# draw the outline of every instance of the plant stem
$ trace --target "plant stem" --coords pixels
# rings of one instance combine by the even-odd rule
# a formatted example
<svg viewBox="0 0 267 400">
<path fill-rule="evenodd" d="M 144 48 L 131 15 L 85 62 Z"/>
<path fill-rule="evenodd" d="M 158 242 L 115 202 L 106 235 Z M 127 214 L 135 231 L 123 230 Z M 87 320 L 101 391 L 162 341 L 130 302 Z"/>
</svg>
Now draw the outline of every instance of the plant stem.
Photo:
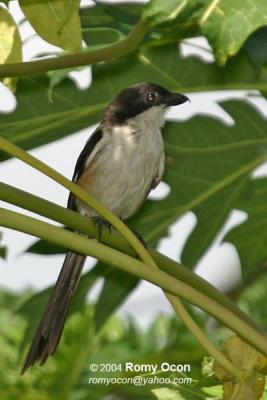
<svg viewBox="0 0 267 400">
<path fill-rule="evenodd" d="M 148 23 L 141 18 L 126 38 L 117 43 L 114 44 L 107 47 L 94 50 L 65 55 L 35 61 L 31 61 L 20 63 L 5 64 L 0 66 L 0 78 L 9 77 L 15 77 L 45 72 L 53 70 L 83 66 L 105 61 L 119 57 L 133 51 L 143 39 L 149 28 Z"/>
<path fill-rule="evenodd" d="M 98 233 L 96 228 L 90 219 L 73 211 L 60 206 L 56 204 L 6 184 L 0 182 L 0 199 L 11 204 L 18 206 L 63 224 L 68 227 L 74 230 L 84 234 L 90 237 L 97 237 Z M 222 293 L 206 281 L 184 266 L 162 254 L 148 247 L 148 250 L 159 267 L 170 275 L 193 287 L 211 298 L 215 301 L 231 311 L 248 323 L 260 332 L 260 328 L 242 311 Z M 136 257 L 136 253 L 123 237 L 116 231 L 111 232 L 107 229 L 103 229 L 101 237 L 101 241 L 105 244 L 130 255 Z"/>
<path fill-rule="evenodd" d="M 22 215 L 16 212 L 0 208 L 0 225 L 8 228 L 17 230 L 43 239 L 82 254 L 91 256 L 116 267 L 123 271 L 148 281 L 160 287 L 170 294 L 181 297 L 205 311 L 219 320 L 225 325 L 235 332 L 242 338 L 263 354 L 267 356 L 267 341 L 265 337 L 230 311 L 215 302 L 207 296 L 186 284 L 175 279 L 171 276 L 164 272 L 153 268 L 134 258 L 106 246 L 102 244 L 79 235 L 28 216 Z"/>
<path fill-rule="evenodd" d="M 244 373 L 238 368 L 234 366 L 226 356 L 216 348 L 201 329 L 190 315 L 186 309 L 183 305 L 179 298 L 169 294 L 166 294 L 166 296 L 172 305 L 176 312 L 184 323 L 187 328 L 188 328 L 208 354 L 212 356 L 221 367 L 237 380 L 241 379 Z"/>
<path fill-rule="evenodd" d="M 93 198 L 82 190 L 76 185 L 69 181 L 60 174 L 22 150 L 0 137 L 0 147 L 11 154 L 16 156 L 62 184 L 69 189 L 88 205 L 92 207 L 101 215 L 114 225 L 126 238 L 146 264 L 157 270 L 158 269 L 157 265 L 151 256 L 134 235 L 118 218 L 102 206 Z M 165 293 L 167 297 L 177 313 L 185 323 L 189 329 L 209 354 L 213 356 L 220 365 L 229 373 L 236 377 L 240 376 L 240 372 L 230 362 L 224 355 L 217 350 L 189 315 L 177 296 L 169 296 Z"/>
</svg>

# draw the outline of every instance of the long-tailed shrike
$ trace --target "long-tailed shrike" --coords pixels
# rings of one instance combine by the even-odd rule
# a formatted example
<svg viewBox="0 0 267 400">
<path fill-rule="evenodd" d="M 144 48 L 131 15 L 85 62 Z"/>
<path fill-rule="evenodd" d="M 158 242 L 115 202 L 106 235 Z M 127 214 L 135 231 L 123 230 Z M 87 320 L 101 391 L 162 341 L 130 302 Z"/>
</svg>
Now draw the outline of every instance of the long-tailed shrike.
<svg viewBox="0 0 267 400">
<path fill-rule="evenodd" d="M 111 211 L 124 220 L 134 215 L 144 202 L 151 189 L 155 188 L 162 179 L 165 161 L 164 146 L 161 130 L 164 123 L 164 117 L 168 108 L 185 102 L 189 99 L 182 94 L 172 93 L 166 89 L 154 83 L 142 83 L 123 90 L 107 107 L 100 123 L 85 145 L 78 158 L 73 176 L 73 180 L 85 190 L 91 194 Z M 30 365 L 38 361 L 41 365 L 55 352 L 61 336 L 70 302 L 79 281 L 86 257 L 68 250 L 59 276 L 34 337 L 22 370 L 23 373 Z M 98 218 L 97 213 L 70 193 L 67 207 L 91 218 Z"/>
</svg>

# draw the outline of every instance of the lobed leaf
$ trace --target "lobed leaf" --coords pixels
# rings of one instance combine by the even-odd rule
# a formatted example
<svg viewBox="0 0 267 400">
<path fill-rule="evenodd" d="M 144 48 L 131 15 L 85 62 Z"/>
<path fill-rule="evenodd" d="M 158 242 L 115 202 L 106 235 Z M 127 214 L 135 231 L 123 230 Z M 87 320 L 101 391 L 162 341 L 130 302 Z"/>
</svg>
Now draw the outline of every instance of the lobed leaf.
<svg viewBox="0 0 267 400">
<path fill-rule="evenodd" d="M 174 20 L 185 7 L 187 6 L 188 2 L 187 0 L 151 0 L 144 6 L 143 18 L 148 21 L 151 26 L 155 26 L 164 22 Z"/>
<path fill-rule="evenodd" d="M 115 6 L 107 3 L 103 4 L 98 3 L 93 7 L 82 8 L 80 11 L 82 26 L 85 29 L 90 28 L 105 27 L 109 27 L 117 29 L 119 28 L 123 31 L 129 31 L 130 27 L 136 24 L 140 18 L 144 7 L 143 4 L 137 4 L 125 2 L 125 3 L 118 4 Z"/>
<path fill-rule="evenodd" d="M 132 221 L 135 228 L 142 233 L 147 241 L 154 243 L 166 234 L 170 224 L 174 223 L 184 212 L 192 210 L 196 213 L 198 223 L 189 238 L 183 251 L 182 260 L 186 265 L 193 268 L 198 259 L 210 245 L 214 237 L 226 219 L 244 188 L 245 182 L 258 161 L 263 160 L 262 155 L 266 150 L 267 140 L 266 119 L 246 102 L 238 101 L 226 101 L 220 104 L 235 121 L 235 125 L 227 126 L 215 119 L 202 116 L 197 116 L 184 123 L 168 123 L 164 132 L 165 146 L 167 158 L 167 167 L 164 180 L 169 186 L 171 190 L 168 196 L 160 201 L 147 201 L 136 217 Z M 248 166 L 252 164 L 252 169 Z"/>
<path fill-rule="evenodd" d="M 136 54 L 132 54 L 112 62 L 95 65 L 92 72 L 93 82 L 89 89 L 84 91 L 79 91 L 69 79 L 63 79 L 58 85 L 53 88 L 52 99 L 48 90 L 50 82 L 46 76 L 35 76 L 22 78 L 19 82 L 17 100 L 18 104 L 16 110 L 9 114 L 1 114 L 0 131 L 1 135 L 25 149 L 33 148 L 64 137 L 98 122 L 107 103 L 122 89 L 136 83 L 146 81 L 154 81 L 172 90 L 188 92 L 207 91 L 225 89 L 239 89 L 251 87 L 267 90 L 267 82 L 259 80 L 257 72 L 249 60 L 246 54 L 242 53 L 228 64 L 223 71 L 214 63 L 206 64 L 196 57 L 182 58 L 177 51 L 176 45 L 164 45 L 166 46 L 152 47 L 145 46 Z M 0 154 L 0 160 L 6 157 Z"/>
<path fill-rule="evenodd" d="M 154 245 L 163 237 L 167 235 L 169 226 L 187 211 L 193 210 L 196 214 L 198 221 L 185 246 L 182 256 L 182 261 L 188 266 L 192 268 L 210 245 L 218 231 L 222 226 L 232 209 L 237 207 L 237 202 L 245 188 L 251 172 L 264 158 L 267 144 L 266 119 L 247 103 L 240 101 L 228 101 L 220 104 L 232 117 L 235 122 L 234 126 L 227 126 L 215 119 L 202 116 L 195 117 L 185 123 L 168 123 L 164 131 L 167 160 L 167 167 L 164 180 L 170 187 L 170 193 L 165 199 L 158 201 L 147 201 L 137 215 L 128 222 L 144 236 L 145 240 Z M 111 289 L 119 283 L 126 282 L 125 275 L 118 272 L 111 272 L 102 290 L 98 305 L 96 318 L 101 321 L 101 303 L 111 301 L 103 316 L 104 320 L 135 286 L 138 281 L 131 276 L 121 291 Z M 112 298 L 113 293 L 117 294 Z"/>
<path fill-rule="evenodd" d="M 228 58 L 236 54 L 249 36 L 259 28 L 267 24 L 267 4 L 265 0 L 237 0 L 233 1 L 225 0 L 212 0 L 208 5 L 200 20 L 200 24 L 204 34 L 208 39 L 214 50 L 217 61 L 220 65 L 224 65 Z"/>
</svg>

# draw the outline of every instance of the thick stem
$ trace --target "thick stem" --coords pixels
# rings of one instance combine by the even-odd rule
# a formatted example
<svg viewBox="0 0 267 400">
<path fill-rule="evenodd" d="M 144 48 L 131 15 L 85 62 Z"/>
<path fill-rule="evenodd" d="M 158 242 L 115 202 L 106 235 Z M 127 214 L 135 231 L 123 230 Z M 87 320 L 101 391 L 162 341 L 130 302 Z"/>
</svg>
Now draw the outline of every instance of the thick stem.
<svg viewBox="0 0 267 400">
<path fill-rule="evenodd" d="M 179 298 L 169 294 L 166 294 L 166 296 L 172 305 L 176 312 L 184 323 L 187 328 L 188 328 L 198 341 L 202 347 L 206 350 L 207 354 L 211 355 L 221 367 L 237 380 L 241 379 L 243 375 L 243 372 L 232 364 L 226 356 L 218 350 L 206 336 L 204 332 L 199 327 L 183 305 Z"/>
<path fill-rule="evenodd" d="M 44 216 L 55 219 L 60 222 L 64 222 L 67 226 L 69 221 L 62 221 L 59 217 L 63 210 L 63 214 L 70 214 L 70 221 L 75 223 L 75 226 L 70 226 L 75 229 L 81 228 L 79 223 L 82 222 L 82 227 L 87 230 L 82 230 L 82 233 L 89 233 L 89 226 L 92 225 L 90 220 L 84 217 L 79 218 L 80 214 L 75 213 L 71 211 L 55 205 L 51 203 L 38 198 L 27 193 L 11 187 L 3 183 L 0 183 L 0 199 L 18 205 L 22 206 L 21 197 L 24 201 L 24 205 L 29 210 L 37 212 L 41 209 Z M 205 335 L 188 313 L 181 302 L 177 297 L 172 296 L 165 292 L 166 296 L 181 319 L 196 338 L 209 355 L 210 355 L 231 375 L 237 379 L 243 374 L 232 365 L 226 357 L 207 339 Z M 157 266 L 153 261 L 154 255 L 150 264 L 153 268 L 157 268 Z M 92 236 L 95 237 L 97 233 L 96 231 Z M 73 213 L 75 217 L 71 217 Z M 123 246 L 126 247 L 127 243 Z M 90 236 L 92 233 L 90 230 Z M 44 212 L 46 210 L 49 212 Z"/>
<path fill-rule="evenodd" d="M 0 225 L 8 228 L 17 230 L 43 239 L 82 254 L 91 256 L 116 267 L 123 271 L 148 281 L 160 287 L 167 292 L 175 296 L 181 297 L 210 314 L 229 328 L 263 354 L 267 356 L 267 339 L 248 324 L 226 309 L 195 289 L 186 284 L 175 279 L 166 273 L 149 266 L 138 260 L 97 242 L 65 230 L 34 218 L 22 215 L 16 212 L 0 208 Z"/>
<path fill-rule="evenodd" d="M 98 233 L 96 228 L 92 222 L 87 218 L 73 211 L 67 209 L 56 204 L 6 184 L 0 182 L 0 199 L 11 204 L 18 206 L 58 222 L 72 229 L 91 237 L 97 237 Z M 148 247 L 148 250 L 156 262 L 160 269 L 205 294 L 224 307 L 228 309 L 259 331 L 261 332 L 260 328 L 243 312 L 222 293 L 203 279 L 184 266 L 162 254 Z M 117 231 L 112 231 L 112 233 L 107 229 L 103 229 L 101 237 L 101 241 L 105 244 L 130 255 L 136 257 L 136 253 L 133 249 Z"/>
<path fill-rule="evenodd" d="M 94 208 L 99 214 L 103 216 L 124 234 L 144 262 L 153 268 L 158 269 L 157 265 L 151 256 L 138 240 L 135 237 L 129 229 L 123 224 L 121 226 L 121 221 L 97 202 L 97 201 L 82 190 L 79 194 L 80 188 L 77 186 L 72 188 L 70 184 L 74 185 L 64 177 L 46 165 L 10 143 L 0 138 L 0 144 L 4 150 L 18 157 L 24 161 L 38 169 L 42 172 L 56 180 L 68 188 L 82 200 L 90 206 Z M 193 334 L 200 342 L 208 353 L 213 356 L 216 360 L 228 373 L 233 374 L 234 377 L 238 377 L 240 373 L 229 361 L 225 356 L 216 349 L 201 330 L 194 322 L 178 298 L 167 296 L 179 316 L 181 312 L 181 317 Z"/>
<path fill-rule="evenodd" d="M 0 78 L 11 77 L 15 77 L 32 74 L 46 72 L 53 70 L 89 65 L 105 61 L 119 57 L 133 51 L 143 39 L 149 28 L 149 26 L 147 22 L 141 19 L 134 27 L 133 29 L 126 38 L 117 43 L 107 47 L 91 51 L 87 51 L 39 60 L 20 63 L 6 64 L 0 66 Z"/>
</svg>

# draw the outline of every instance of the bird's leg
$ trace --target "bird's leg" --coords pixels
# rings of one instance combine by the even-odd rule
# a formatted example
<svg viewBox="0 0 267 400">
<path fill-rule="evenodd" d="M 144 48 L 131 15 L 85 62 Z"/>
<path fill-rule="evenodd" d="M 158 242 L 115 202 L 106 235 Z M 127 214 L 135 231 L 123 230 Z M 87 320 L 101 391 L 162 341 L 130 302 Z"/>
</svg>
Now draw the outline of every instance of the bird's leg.
<svg viewBox="0 0 267 400">
<path fill-rule="evenodd" d="M 98 230 L 98 234 L 97 239 L 99 241 L 101 241 L 102 234 L 103 232 L 103 228 L 109 229 L 108 230 L 110 234 L 111 232 L 112 226 L 109 222 L 102 218 L 98 216 L 96 217 L 92 217 L 93 222 L 95 226 L 96 226 Z"/>
<path fill-rule="evenodd" d="M 103 228 L 109 229 L 108 230 L 110 235 L 112 229 L 112 225 L 106 220 L 98 216 L 96 217 L 92 217 L 93 222 L 95 226 L 96 226 L 98 230 L 98 234 L 97 239 L 99 241 L 101 241 L 102 234 L 103 232 Z M 148 247 L 146 242 L 140 233 L 133 228 L 131 227 L 128 228 L 134 233 L 134 234 L 137 238 L 143 245 L 146 249 Z"/>
</svg>

